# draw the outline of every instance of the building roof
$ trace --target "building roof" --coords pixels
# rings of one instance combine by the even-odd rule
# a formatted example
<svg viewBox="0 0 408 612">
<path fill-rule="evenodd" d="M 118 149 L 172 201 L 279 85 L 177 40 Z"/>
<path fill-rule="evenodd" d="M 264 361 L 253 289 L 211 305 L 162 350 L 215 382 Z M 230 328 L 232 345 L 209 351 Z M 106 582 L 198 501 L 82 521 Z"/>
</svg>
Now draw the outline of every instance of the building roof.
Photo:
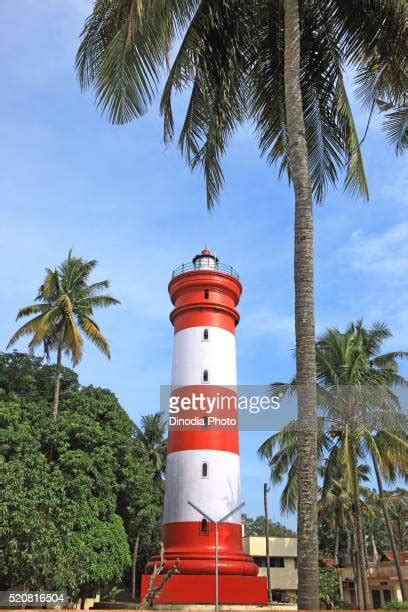
<svg viewBox="0 0 408 612">
<path fill-rule="evenodd" d="M 336 559 L 332 558 L 326 557 L 327 558 L 322 558 L 319 560 L 319 564 L 323 567 L 327 569 L 333 569 L 336 567 L 335 560 Z"/>
<path fill-rule="evenodd" d="M 380 562 L 390 562 L 394 563 L 394 559 L 392 551 L 384 551 L 380 559 Z M 408 565 L 408 551 L 401 551 L 399 552 L 398 553 L 399 559 L 401 563 L 407 563 Z"/>
</svg>

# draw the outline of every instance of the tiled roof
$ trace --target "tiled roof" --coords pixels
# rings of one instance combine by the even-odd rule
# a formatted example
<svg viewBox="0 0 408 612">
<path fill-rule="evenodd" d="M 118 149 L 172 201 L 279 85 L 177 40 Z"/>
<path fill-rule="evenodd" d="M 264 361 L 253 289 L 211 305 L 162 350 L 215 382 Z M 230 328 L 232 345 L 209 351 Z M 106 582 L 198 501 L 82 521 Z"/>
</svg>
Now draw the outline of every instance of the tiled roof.
<svg viewBox="0 0 408 612">
<path fill-rule="evenodd" d="M 384 562 L 394 562 L 394 558 L 392 552 L 393 551 L 384 551 L 381 557 L 381 561 Z M 401 563 L 408 563 L 408 551 L 402 551 L 398 553 L 399 558 Z"/>
<path fill-rule="evenodd" d="M 335 568 L 335 562 L 334 558 L 331 558 L 328 557 L 320 559 L 320 565 L 328 569 L 332 569 Z"/>
</svg>

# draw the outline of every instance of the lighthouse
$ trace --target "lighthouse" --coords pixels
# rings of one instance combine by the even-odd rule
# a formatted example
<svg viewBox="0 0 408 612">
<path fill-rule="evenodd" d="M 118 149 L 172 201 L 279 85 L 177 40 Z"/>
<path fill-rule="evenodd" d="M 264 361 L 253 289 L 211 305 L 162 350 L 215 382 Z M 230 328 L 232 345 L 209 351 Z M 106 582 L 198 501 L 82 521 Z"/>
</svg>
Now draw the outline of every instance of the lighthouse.
<svg viewBox="0 0 408 612">
<path fill-rule="evenodd" d="M 232 267 L 221 263 L 207 248 L 187 263 L 174 270 L 168 289 L 173 306 L 170 318 L 174 331 L 172 371 L 162 536 L 166 571 L 178 560 L 178 573 L 171 576 L 156 602 L 162 604 L 210 604 L 214 602 L 216 585 L 214 578 L 217 565 L 218 577 L 218 595 L 220 604 L 267 604 L 266 578 L 257 576 L 258 568 L 250 556 L 243 553 L 241 515 L 239 510 L 231 514 L 232 510 L 240 505 L 240 469 L 238 415 L 236 401 L 236 345 L 235 330 L 239 320 L 237 308 L 242 290 L 238 274 Z M 142 579 L 142 597 L 145 593 L 153 567 L 160 559 L 156 556 L 149 561 Z M 223 517 L 228 517 L 217 525 L 217 552 L 215 522 Z"/>
</svg>

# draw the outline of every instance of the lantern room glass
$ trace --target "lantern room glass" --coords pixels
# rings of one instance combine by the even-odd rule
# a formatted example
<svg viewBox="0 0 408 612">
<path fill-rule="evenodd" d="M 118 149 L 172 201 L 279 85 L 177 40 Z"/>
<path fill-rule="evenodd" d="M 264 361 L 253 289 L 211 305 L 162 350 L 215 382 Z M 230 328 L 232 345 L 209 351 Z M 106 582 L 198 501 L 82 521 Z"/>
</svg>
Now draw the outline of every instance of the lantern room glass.
<svg viewBox="0 0 408 612">
<path fill-rule="evenodd" d="M 196 269 L 217 269 L 218 267 L 218 259 L 215 257 L 211 255 L 208 256 L 197 256 L 193 261 L 195 270 Z"/>
</svg>

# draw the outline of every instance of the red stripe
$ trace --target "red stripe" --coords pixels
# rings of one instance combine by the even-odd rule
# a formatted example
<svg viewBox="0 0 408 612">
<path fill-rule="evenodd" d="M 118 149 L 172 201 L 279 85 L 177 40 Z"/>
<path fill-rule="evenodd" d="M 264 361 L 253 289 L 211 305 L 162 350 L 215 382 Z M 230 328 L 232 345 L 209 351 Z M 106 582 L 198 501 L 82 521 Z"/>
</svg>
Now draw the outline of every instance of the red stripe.
<svg viewBox="0 0 408 612">
<path fill-rule="evenodd" d="M 181 522 L 164 524 L 162 530 L 162 537 L 165 549 L 164 556 L 170 568 L 178 558 L 180 562 L 179 569 L 182 574 L 210 574 L 215 572 L 214 548 L 215 544 L 215 526 L 211 523 L 207 524 L 208 534 L 203 534 L 201 521 L 195 522 Z M 251 557 L 242 551 L 242 524 L 220 523 L 218 527 L 219 557 L 219 574 L 257 575 L 258 569 Z M 146 572 L 150 574 L 156 561 L 157 563 L 158 557 L 153 557 L 146 566 Z"/>
<path fill-rule="evenodd" d="M 215 450 L 226 451 L 239 454 L 239 438 L 237 430 L 228 432 L 222 431 L 205 431 L 201 432 L 195 431 L 188 432 L 188 434 L 184 431 L 173 431 L 168 439 L 167 452 L 169 453 L 188 450 Z"/>
<path fill-rule="evenodd" d="M 175 574 L 164 586 L 154 603 L 166 604 L 170 606 L 174 604 L 211 604 L 213 609 L 215 598 L 215 583 L 214 576 L 205 574 L 197 575 L 183 575 Z M 221 575 L 218 580 L 219 592 L 219 603 L 227 605 L 238 605 L 242 606 L 251 605 L 267 606 L 267 577 L 231 575 Z M 144 574 L 142 578 L 142 598 L 146 595 L 150 582 L 151 576 Z M 154 585 L 160 585 L 163 576 L 158 576 L 154 581 Z"/>
<path fill-rule="evenodd" d="M 234 333 L 239 320 L 239 315 L 235 308 L 238 304 L 242 289 L 240 281 L 229 275 L 214 271 L 206 271 L 201 270 L 185 273 L 176 277 L 169 283 L 169 291 L 171 299 L 175 307 L 170 316 L 176 332 L 189 327 L 200 326 L 209 326 L 220 327 Z"/>
<path fill-rule="evenodd" d="M 210 307 L 206 304 L 204 305 L 199 303 L 174 309 L 171 314 L 170 318 L 174 326 L 174 334 L 187 328 L 204 326 L 221 328 L 235 335 L 235 328 L 239 321 L 239 315 L 236 310 L 217 307 Z"/>
<path fill-rule="evenodd" d="M 239 454 L 238 413 L 236 406 L 236 394 L 234 389 L 213 385 L 191 385 L 174 389 L 171 394 L 172 401 L 177 398 L 178 414 L 168 414 L 169 422 L 169 432 L 167 449 L 168 453 L 180 451 L 206 449 L 227 451 Z M 181 408 L 183 401 L 186 397 L 192 403 L 195 397 L 197 410 L 190 408 L 186 410 Z M 201 410 L 199 406 L 208 406 L 207 401 L 216 400 L 212 412 Z M 216 419 L 215 423 L 212 419 Z"/>
<path fill-rule="evenodd" d="M 207 555 L 210 559 L 214 556 L 215 536 L 215 529 L 214 524 L 208 523 L 208 534 L 203 535 L 201 531 L 201 520 L 196 521 L 174 522 L 164 524 L 162 528 L 162 537 L 165 547 L 166 553 L 171 554 L 179 553 L 184 557 L 199 558 L 203 555 Z M 237 523 L 220 523 L 218 527 L 219 553 L 221 554 L 238 555 L 239 557 L 243 554 L 242 547 L 242 525 Z"/>
</svg>

